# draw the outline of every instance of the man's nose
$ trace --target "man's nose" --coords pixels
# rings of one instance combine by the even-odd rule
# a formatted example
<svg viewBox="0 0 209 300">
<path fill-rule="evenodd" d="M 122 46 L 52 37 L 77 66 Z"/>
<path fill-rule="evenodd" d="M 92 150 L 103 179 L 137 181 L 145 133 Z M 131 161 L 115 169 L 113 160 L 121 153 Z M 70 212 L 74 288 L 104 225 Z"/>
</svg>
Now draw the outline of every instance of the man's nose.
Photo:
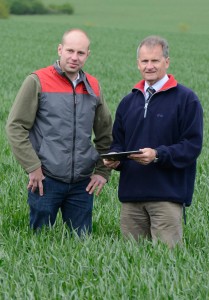
<svg viewBox="0 0 209 300">
<path fill-rule="evenodd" d="M 153 68 L 153 65 L 152 61 L 148 61 L 147 64 L 147 68 L 149 68 L 149 69 Z"/>
<path fill-rule="evenodd" d="M 73 60 L 77 60 L 78 56 L 76 52 L 74 52 L 71 57 L 72 57 Z"/>
</svg>

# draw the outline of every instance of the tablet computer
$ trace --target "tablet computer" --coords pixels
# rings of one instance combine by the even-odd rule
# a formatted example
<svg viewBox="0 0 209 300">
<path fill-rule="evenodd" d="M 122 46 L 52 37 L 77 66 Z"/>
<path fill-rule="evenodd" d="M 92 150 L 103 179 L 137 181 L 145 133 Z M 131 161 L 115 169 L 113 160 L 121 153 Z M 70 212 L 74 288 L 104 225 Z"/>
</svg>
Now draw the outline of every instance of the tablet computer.
<svg viewBox="0 0 209 300">
<path fill-rule="evenodd" d="M 136 151 L 132 151 L 120 152 L 115 153 L 101 154 L 100 156 L 104 159 L 115 161 L 119 161 L 123 160 L 128 159 L 128 156 L 132 154 L 139 154 L 143 152 L 139 150 Z"/>
</svg>

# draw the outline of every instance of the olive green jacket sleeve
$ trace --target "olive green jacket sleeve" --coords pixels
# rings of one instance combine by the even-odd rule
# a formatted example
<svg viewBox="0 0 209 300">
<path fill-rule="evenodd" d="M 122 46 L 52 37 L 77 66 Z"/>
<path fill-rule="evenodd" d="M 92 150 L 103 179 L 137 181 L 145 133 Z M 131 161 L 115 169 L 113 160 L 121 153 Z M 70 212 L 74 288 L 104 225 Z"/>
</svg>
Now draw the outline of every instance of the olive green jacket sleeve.
<svg viewBox="0 0 209 300">
<path fill-rule="evenodd" d="M 14 155 L 26 172 L 29 173 L 35 170 L 41 166 L 41 162 L 35 152 L 29 139 L 29 131 L 32 127 L 35 119 L 38 106 L 38 95 L 40 91 L 40 86 L 39 81 L 36 75 L 29 75 L 24 81 L 17 95 L 7 120 L 6 129 L 7 137 L 12 149 Z"/>
<path fill-rule="evenodd" d="M 107 153 L 110 148 L 110 147 L 112 140 L 112 121 L 111 114 L 108 108 L 103 96 L 102 91 L 101 92 L 100 102 L 96 110 L 95 118 L 93 128 L 95 136 L 94 138 L 94 142 L 96 150 L 101 154 L 103 153 Z M 111 170 L 105 166 L 104 167 L 103 160 L 100 158 L 97 163 L 95 169 L 94 173 L 102 176 L 108 180 L 109 176 L 110 176 Z"/>
</svg>

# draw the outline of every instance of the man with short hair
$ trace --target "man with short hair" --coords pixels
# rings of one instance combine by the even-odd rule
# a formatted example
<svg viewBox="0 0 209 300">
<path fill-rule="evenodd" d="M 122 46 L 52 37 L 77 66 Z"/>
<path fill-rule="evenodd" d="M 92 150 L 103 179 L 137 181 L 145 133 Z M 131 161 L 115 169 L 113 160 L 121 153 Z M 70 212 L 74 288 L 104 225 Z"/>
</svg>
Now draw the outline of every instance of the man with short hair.
<svg viewBox="0 0 209 300">
<path fill-rule="evenodd" d="M 113 141 L 110 151 L 115 152 L 141 150 L 141 154 L 131 154 L 127 160 L 121 161 L 114 161 L 104 160 L 105 165 L 120 172 L 119 192 L 119 199 L 122 203 L 121 212 L 121 230 L 125 236 L 131 235 L 137 240 L 142 237 L 148 237 L 155 241 L 159 239 L 172 247 L 177 243 L 182 243 L 182 210 L 191 204 L 194 187 L 196 167 L 196 161 L 201 151 L 203 134 L 203 114 L 201 105 L 196 94 L 190 89 L 178 83 L 174 76 L 166 73 L 170 63 L 168 44 L 166 40 L 158 36 L 149 36 L 142 41 L 137 50 L 137 65 L 143 79 L 137 83 L 130 94 L 124 97 L 117 109 L 113 129 Z"/>
<path fill-rule="evenodd" d="M 61 210 L 63 220 L 71 229 L 76 230 L 78 234 L 92 232 L 93 191 L 98 195 L 107 181 L 110 172 L 103 164 L 100 154 L 108 151 L 112 139 L 111 132 L 112 128 L 111 115 L 103 98 L 98 79 L 83 71 L 82 69 L 90 53 L 90 40 L 86 33 L 79 29 L 65 31 L 61 42 L 58 47 L 58 54 L 60 58 L 54 65 L 36 71 L 27 77 L 19 91 L 10 113 L 6 127 L 8 138 L 15 156 L 25 170 L 29 174 L 28 193 L 28 201 L 30 208 L 30 226 L 34 229 L 40 229 L 43 225 L 52 226 L 55 222 L 59 208 Z M 93 129 L 95 148 L 91 141 Z"/>
</svg>

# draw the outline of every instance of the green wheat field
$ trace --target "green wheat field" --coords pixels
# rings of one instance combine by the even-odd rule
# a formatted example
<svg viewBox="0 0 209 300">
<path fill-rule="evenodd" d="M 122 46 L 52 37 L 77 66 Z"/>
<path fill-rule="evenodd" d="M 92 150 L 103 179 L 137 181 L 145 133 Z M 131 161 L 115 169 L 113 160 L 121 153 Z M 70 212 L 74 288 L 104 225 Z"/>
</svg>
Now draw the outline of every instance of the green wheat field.
<svg viewBox="0 0 209 300">
<path fill-rule="evenodd" d="M 0 300 L 124 300 L 209 300 L 209 292 L 209 153 L 209 75 L 209 0 L 178 0 L 174 1 L 158 0 L 104 0 L 70 0 L 75 10 L 74 15 L 42 16 L 12 16 L 7 20 L 0 20 Z M 196 183 L 192 206 L 187 209 L 187 224 L 184 228 L 184 246 L 170 250 L 160 242 L 154 246 L 148 241 L 143 241 L 140 245 L 133 240 L 125 241 L 121 235 L 119 226 L 120 204 L 117 198 L 118 174 L 113 172 L 110 180 L 99 197 L 95 197 L 93 219 L 93 234 L 83 239 L 70 236 L 59 215 L 54 228 L 44 231 L 37 235 L 32 233 L 28 226 L 27 185 L 27 176 L 15 160 L 12 154 L 5 135 L 5 123 L 16 94 L 24 78 L 34 70 L 52 64 L 57 58 L 57 47 L 65 30 L 78 27 L 87 31 L 91 40 L 91 54 L 85 66 L 86 71 L 99 78 L 107 102 L 113 117 L 117 106 L 122 97 L 128 93 L 136 82 L 141 78 L 136 66 L 136 49 L 140 40 L 149 34 L 160 34 L 169 41 L 171 65 L 168 73 L 173 73 L 179 82 L 191 88 L 199 95 L 204 111 L 204 144 L 202 153 L 198 159 Z M 46 4 L 54 1 L 45 0 Z"/>
</svg>

